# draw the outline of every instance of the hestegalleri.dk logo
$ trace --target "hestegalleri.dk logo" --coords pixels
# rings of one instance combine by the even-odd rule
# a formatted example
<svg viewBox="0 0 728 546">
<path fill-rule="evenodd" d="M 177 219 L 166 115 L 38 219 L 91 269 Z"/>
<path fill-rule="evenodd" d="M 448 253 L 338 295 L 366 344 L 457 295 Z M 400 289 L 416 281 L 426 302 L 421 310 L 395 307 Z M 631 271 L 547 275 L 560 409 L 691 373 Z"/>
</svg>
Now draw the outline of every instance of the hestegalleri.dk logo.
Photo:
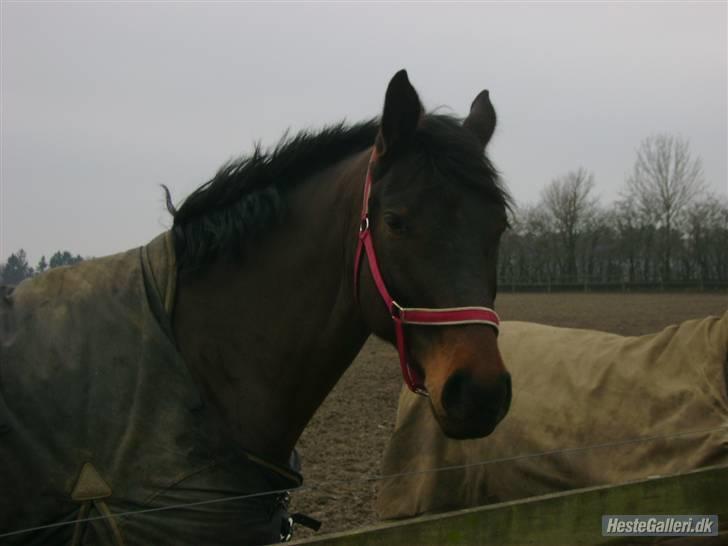
<svg viewBox="0 0 728 546">
<path fill-rule="evenodd" d="M 602 515 L 602 536 L 718 536 L 718 515 Z"/>
</svg>

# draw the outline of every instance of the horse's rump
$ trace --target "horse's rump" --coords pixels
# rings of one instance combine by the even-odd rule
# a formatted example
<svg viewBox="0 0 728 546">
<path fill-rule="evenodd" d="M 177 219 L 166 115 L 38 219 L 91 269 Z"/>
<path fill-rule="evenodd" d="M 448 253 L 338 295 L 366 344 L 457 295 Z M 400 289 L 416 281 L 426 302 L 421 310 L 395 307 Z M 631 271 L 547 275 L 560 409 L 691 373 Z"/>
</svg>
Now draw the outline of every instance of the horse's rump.
<svg viewBox="0 0 728 546">
<path fill-rule="evenodd" d="M 291 487 L 298 477 L 293 472 L 289 481 L 246 460 L 246 454 L 230 442 L 202 402 L 196 387 L 172 340 L 168 315 L 174 298 L 175 260 L 168 233 L 144 247 L 68 267 L 58 268 L 23 282 L 13 290 L 4 289 L 0 310 L 0 533 L 76 519 L 85 503 L 71 499 L 84 463 L 90 463 L 112 492 L 103 501 L 112 513 Z M 277 505 L 274 496 L 257 499 L 206 505 L 191 509 L 157 512 L 121 518 L 117 522 L 126 543 L 236 543 L 257 525 L 265 537 L 277 538 L 278 529 L 267 528 Z M 73 525 L 17 536 L 21 543 L 69 543 L 74 530 Z M 104 540 L 90 525 L 84 532 L 84 539 L 95 544 Z"/>
<path fill-rule="evenodd" d="M 502 354 L 513 375 L 515 397 L 509 415 L 489 438 L 458 442 L 445 438 L 432 416 L 427 401 L 402 389 L 396 427 L 384 456 L 383 474 L 414 473 L 386 480 L 379 491 L 378 512 L 382 518 L 400 518 L 509 500 L 587 486 L 618 483 L 659 475 L 666 475 L 711 465 L 728 463 L 728 396 L 727 392 L 728 312 L 721 318 L 713 317 L 685 322 L 648 336 L 627 337 L 596 331 L 561 328 L 521 322 L 505 322 L 499 340 Z M 530 454 L 624 441 L 622 445 L 543 455 L 438 472 L 426 472 L 434 468 L 475 463 Z M 705 431 L 668 438 L 626 443 L 630 439 L 651 436 L 676 435 L 687 431 Z"/>
</svg>

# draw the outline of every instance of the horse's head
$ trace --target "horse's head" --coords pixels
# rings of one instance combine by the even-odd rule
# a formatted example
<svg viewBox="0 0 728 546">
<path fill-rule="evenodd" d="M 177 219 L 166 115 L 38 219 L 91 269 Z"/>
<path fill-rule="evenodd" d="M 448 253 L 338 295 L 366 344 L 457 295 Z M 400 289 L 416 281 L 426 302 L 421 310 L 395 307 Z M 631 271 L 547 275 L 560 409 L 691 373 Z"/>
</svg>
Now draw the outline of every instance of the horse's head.
<svg viewBox="0 0 728 546">
<path fill-rule="evenodd" d="M 495 127 L 496 117 L 487 91 L 481 92 L 473 102 L 469 116 L 462 123 L 448 116 L 423 114 L 421 103 L 405 72 L 401 71 L 392 79 L 387 90 L 382 118 L 371 167 L 372 181 L 368 223 L 383 283 L 399 306 L 417 308 L 492 307 L 496 294 L 496 265 L 499 240 L 507 224 L 507 198 L 498 183 L 497 174 L 484 154 Z M 508 411 L 511 398 L 511 381 L 497 348 L 497 329 L 484 323 L 459 323 L 456 317 L 442 324 L 432 325 L 404 324 L 407 359 L 429 394 L 433 411 L 446 435 L 457 438 L 483 437 L 491 432 Z M 396 337 L 392 311 L 382 305 L 381 288 L 377 288 L 369 257 L 369 268 L 362 265 L 358 290 L 363 315 L 375 334 L 394 342 Z"/>
</svg>

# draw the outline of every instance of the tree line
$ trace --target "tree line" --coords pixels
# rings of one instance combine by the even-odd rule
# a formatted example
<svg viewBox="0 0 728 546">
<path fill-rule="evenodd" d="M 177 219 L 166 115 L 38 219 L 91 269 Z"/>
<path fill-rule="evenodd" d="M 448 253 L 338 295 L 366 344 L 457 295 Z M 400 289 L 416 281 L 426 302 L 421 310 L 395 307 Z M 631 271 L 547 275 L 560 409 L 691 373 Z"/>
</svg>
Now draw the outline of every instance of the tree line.
<svg viewBox="0 0 728 546">
<path fill-rule="evenodd" d="M 572 287 L 665 287 L 678 284 L 718 287 L 728 287 L 728 199 L 707 193 L 700 157 L 692 157 L 687 141 L 674 136 L 662 134 L 645 138 L 637 150 L 635 162 L 616 202 L 603 206 L 594 195 L 594 175 L 585 168 L 579 168 L 554 179 L 542 190 L 538 203 L 514 208 L 511 229 L 504 235 L 499 256 L 498 275 L 502 287 Z"/>
<path fill-rule="evenodd" d="M 23 248 L 20 250 L 10 255 L 5 263 L 0 265 L 0 283 L 14 285 L 27 278 L 43 272 L 49 269 L 66 265 L 72 265 L 80 262 L 84 259 L 79 255 L 74 255 L 68 251 L 57 251 L 51 257 L 49 262 L 43 255 L 35 267 L 30 266 L 28 262 L 26 253 Z"/>
</svg>

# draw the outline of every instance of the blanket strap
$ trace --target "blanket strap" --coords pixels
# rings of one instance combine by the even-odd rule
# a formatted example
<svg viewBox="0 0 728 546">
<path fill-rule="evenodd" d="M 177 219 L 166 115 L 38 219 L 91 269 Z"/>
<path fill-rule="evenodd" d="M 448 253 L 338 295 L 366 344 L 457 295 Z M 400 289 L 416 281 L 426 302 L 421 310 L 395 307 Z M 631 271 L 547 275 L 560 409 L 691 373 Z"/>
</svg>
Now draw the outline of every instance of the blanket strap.
<svg viewBox="0 0 728 546">
<path fill-rule="evenodd" d="M 83 465 L 78 479 L 71 494 L 73 500 L 82 504 L 77 517 L 71 542 L 71 546 L 81 546 L 84 532 L 93 505 L 99 514 L 105 518 L 90 520 L 100 540 L 107 535 L 106 528 L 110 533 L 113 546 L 124 546 L 122 535 L 117 523 L 104 499 L 112 496 L 112 491 L 109 485 L 105 482 L 96 469 L 91 463 L 87 462 Z"/>
</svg>

